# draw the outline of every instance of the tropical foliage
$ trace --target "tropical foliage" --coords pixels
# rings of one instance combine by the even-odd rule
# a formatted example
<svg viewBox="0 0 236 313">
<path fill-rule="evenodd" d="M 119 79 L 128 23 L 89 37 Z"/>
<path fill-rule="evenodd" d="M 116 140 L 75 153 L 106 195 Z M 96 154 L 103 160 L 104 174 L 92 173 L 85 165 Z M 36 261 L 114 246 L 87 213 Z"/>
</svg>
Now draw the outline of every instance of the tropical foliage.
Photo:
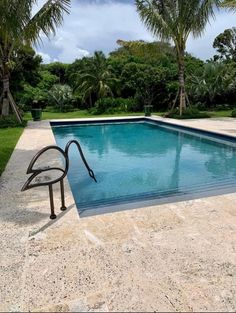
<svg viewBox="0 0 236 313">
<path fill-rule="evenodd" d="M 49 94 L 48 92 L 53 86 L 55 84 L 59 82 L 59 78 L 55 75 L 52 74 L 48 71 L 44 70 L 44 66 L 43 68 L 38 69 L 37 76 L 37 80 L 36 84 L 32 78 L 32 82 L 27 81 L 23 81 L 21 90 L 14 93 L 14 95 L 17 101 L 19 106 L 25 110 L 30 110 L 33 103 L 38 103 L 43 109 L 47 106 L 49 98 Z"/>
<path fill-rule="evenodd" d="M 11 104 L 19 120 L 20 120 L 20 116 L 11 94 L 9 86 L 10 75 L 12 70 L 14 69 L 14 59 L 18 57 L 19 51 L 25 43 L 31 45 L 40 41 L 42 34 L 48 36 L 52 33 L 54 33 L 57 27 L 62 24 L 64 12 L 69 13 L 70 0 L 49 0 L 34 14 L 32 14 L 33 6 L 38 2 L 35 0 L 1 0 L 0 3 L 0 78 L 2 82 L 2 95 L 0 98 L 0 111 L 4 114 L 8 114 L 9 108 L 9 100 Z"/>
<path fill-rule="evenodd" d="M 235 97 L 232 95 L 236 94 L 236 67 L 229 64 L 220 63 L 216 62 L 211 62 L 204 65 L 203 72 L 199 75 L 193 75 L 189 77 L 190 83 L 190 94 L 194 97 L 196 102 L 204 103 L 207 107 L 216 105 L 217 101 L 220 103 L 226 99 L 229 104 L 231 101 L 231 97 L 234 101 Z"/>
<path fill-rule="evenodd" d="M 30 81 L 27 68 L 22 73 L 22 82 L 15 81 L 22 88 L 14 89 L 14 95 L 21 107 L 25 110 L 30 109 L 32 103 L 40 104 L 43 108 L 47 107 L 56 111 L 66 111 L 76 109 L 88 109 L 95 114 L 107 113 L 143 111 L 146 104 L 153 105 L 153 111 L 169 111 L 173 104 L 178 90 L 178 67 L 173 47 L 166 43 L 164 51 L 158 47 L 163 47 L 163 43 L 156 42 L 152 43 L 123 42 L 121 46 L 107 57 L 97 51 L 94 56 L 79 59 L 68 65 L 57 62 L 46 65 L 41 65 L 35 60 L 36 56 L 32 57 L 32 52 L 27 58 L 29 62 L 29 68 L 32 68 L 32 76 Z M 232 59 L 221 58 L 217 61 L 205 62 L 185 53 L 186 88 L 191 104 L 202 109 L 209 107 L 219 108 L 223 103 L 233 107 L 236 101 L 235 88 L 235 76 L 236 62 Z M 69 100 L 60 106 L 51 95 L 51 90 L 65 96 Z M 147 49 L 154 52 L 150 54 L 146 53 L 145 45 Z M 71 86 L 68 94 L 68 86 Z"/>
<path fill-rule="evenodd" d="M 105 99 L 100 99 L 96 101 L 95 106 L 94 108 L 90 110 L 90 113 L 97 114 L 108 114 L 132 112 L 138 111 L 138 108 L 136 102 L 133 98 L 126 98 L 128 99 L 120 98 L 103 98 Z"/>
<path fill-rule="evenodd" d="M 214 16 L 214 7 L 220 3 L 216 0 L 205 1 L 199 0 L 175 0 L 177 1 L 169 0 L 136 0 L 137 9 L 143 22 L 152 33 L 163 40 L 172 40 L 175 46 L 179 71 L 179 87 L 177 96 L 180 100 L 179 104 L 180 116 L 186 108 L 186 101 L 188 101 L 185 84 L 185 66 L 184 59 L 186 47 L 186 43 L 191 33 L 195 37 L 201 36 L 210 17 Z"/>
<path fill-rule="evenodd" d="M 235 28 L 228 29 L 219 34 L 214 41 L 213 45 L 217 53 L 211 60 L 205 62 L 193 56 L 185 51 L 186 41 L 190 34 L 200 36 L 210 16 L 214 16 L 214 6 L 223 1 L 177 0 L 136 0 L 137 7 L 142 19 L 149 29 L 162 40 L 153 42 L 117 40 L 118 48 L 107 56 L 102 51 L 97 51 L 93 55 L 76 60 L 70 64 L 56 62 L 49 64 L 42 64 L 42 60 L 29 45 L 40 40 L 41 32 L 50 35 L 62 21 L 63 13 L 69 10 L 69 0 L 61 0 L 47 1 L 34 17 L 31 18 L 32 4 L 36 1 L 18 0 L 26 10 L 17 12 L 18 4 L 13 0 L 8 9 L 13 11 L 0 12 L 0 20 L 4 26 L 0 26 L 0 78 L 6 84 L 11 77 L 11 91 L 20 109 L 26 111 L 33 106 L 39 106 L 44 109 L 62 112 L 77 109 L 85 109 L 94 114 L 130 112 L 144 111 L 144 105 L 152 105 L 154 111 L 171 111 L 179 97 L 179 107 L 173 110 L 173 117 L 180 113 L 185 117 L 196 116 L 203 118 L 204 114 L 199 114 L 198 109 L 204 110 L 210 108 L 218 109 L 229 107 L 233 109 L 236 105 L 236 37 Z M 12 12 L 23 19 L 22 23 L 15 21 Z M 9 49 L 7 58 L 3 58 L 7 46 Z M 4 0 L 0 4 L 0 8 L 8 2 Z M 188 100 L 192 107 L 185 108 Z M 9 20 L 5 21 L 6 16 Z M 6 103 L 5 98 L 2 102 Z"/>
<path fill-rule="evenodd" d="M 51 97 L 51 102 L 58 111 L 62 112 L 66 112 L 70 110 L 72 106 L 73 95 L 71 86 L 66 85 L 57 84 L 53 86 L 49 92 L 49 100 Z"/>
<path fill-rule="evenodd" d="M 108 66 L 107 61 L 105 55 L 101 52 L 95 52 L 94 56 L 90 59 L 87 59 L 87 62 L 85 68 L 81 69 L 78 73 L 73 76 L 75 78 L 74 89 L 80 91 L 83 95 L 83 100 L 89 99 L 90 106 L 92 107 L 94 98 L 96 102 L 96 100 L 108 96 L 113 96 L 112 90 L 118 82 L 111 71 L 111 67 Z"/>
<path fill-rule="evenodd" d="M 213 46 L 217 51 L 219 55 L 215 56 L 215 60 L 219 59 L 219 58 L 228 60 L 232 60 L 236 61 L 236 27 L 231 28 L 233 29 L 227 29 L 222 33 L 218 35 L 215 39 L 213 43 Z"/>
<path fill-rule="evenodd" d="M 236 10 L 236 0 L 224 0 L 222 4 L 222 7 L 228 8 L 232 10 Z"/>
</svg>

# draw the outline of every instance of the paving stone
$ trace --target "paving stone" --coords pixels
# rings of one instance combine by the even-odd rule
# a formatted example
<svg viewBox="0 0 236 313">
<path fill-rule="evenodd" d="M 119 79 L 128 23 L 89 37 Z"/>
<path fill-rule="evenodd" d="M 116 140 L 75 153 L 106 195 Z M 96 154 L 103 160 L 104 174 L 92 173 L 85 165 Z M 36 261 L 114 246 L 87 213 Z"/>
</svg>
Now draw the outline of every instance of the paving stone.
<svg viewBox="0 0 236 313">
<path fill-rule="evenodd" d="M 236 311 L 236 253 L 236 193 L 155 206 L 83 218 L 79 218 L 67 179 L 65 182 L 66 202 L 69 210 L 60 213 L 60 196 L 59 189 L 55 187 L 55 206 L 58 219 L 49 221 L 49 211 L 48 190 L 44 187 L 22 193 L 20 190 L 26 179 L 26 169 L 31 159 L 38 150 L 47 145 L 56 143 L 48 121 L 41 122 L 30 122 L 24 131 L 0 180 L 0 311 L 21 311 L 62 312 L 85 311 L 90 312 L 121 311 Z M 174 121 L 169 119 L 168 122 L 229 134 L 236 136 L 235 119 L 210 119 L 185 121 Z M 56 154 L 50 161 L 56 164 L 59 160 Z"/>
</svg>

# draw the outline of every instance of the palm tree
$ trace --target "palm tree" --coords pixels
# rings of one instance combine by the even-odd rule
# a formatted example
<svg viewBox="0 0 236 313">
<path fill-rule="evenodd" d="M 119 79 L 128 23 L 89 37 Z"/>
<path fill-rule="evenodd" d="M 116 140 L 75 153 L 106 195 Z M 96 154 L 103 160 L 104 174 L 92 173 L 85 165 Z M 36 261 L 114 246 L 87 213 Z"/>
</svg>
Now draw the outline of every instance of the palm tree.
<svg viewBox="0 0 236 313">
<path fill-rule="evenodd" d="M 177 100 L 179 98 L 179 104 L 180 116 L 186 108 L 186 102 L 188 99 L 185 87 L 185 67 L 184 60 L 187 40 L 191 34 L 195 37 L 201 36 L 207 23 L 208 23 L 210 17 L 214 17 L 214 7 L 219 6 L 220 2 L 219 0 L 136 0 L 136 6 L 142 20 L 147 27 L 154 35 L 159 37 L 163 40 L 172 40 L 174 43 L 177 55 L 177 59 L 179 70 L 179 89 L 175 100 L 173 106 L 174 107 Z"/>
<path fill-rule="evenodd" d="M 222 7 L 229 8 L 231 10 L 236 11 L 236 0 L 224 0 L 222 4 Z"/>
<path fill-rule="evenodd" d="M 203 72 L 199 75 L 193 75 L 188 78 L 189 82 L 189 90 L 193 96 L 194 96 L 198 99 L 205 99 L 208 103 L 213 104 L 218 96 L 226 95 L 231 92 L 235 91 L 236 81 L 236 69 L 230 64 L 226 64 L 219 62 L 209 62 L 204 65 Z"/>
<path fill-rule="evenodd" d="M 67 112 L 67 110 L 71 108 L 71 105 L 73 98 L 72 88 L 68 85 L 64 84 L 65 85 L 59 84 L 55 84 L 51 89 L 49 92 L 49 96 L 56 109 L 57 109 L 61 112 Z"/>
<path fill-rule="evenodd" d="M 11 71 L 14 65 L 12 61 L 13 56 L 16 56 L 18 50 L 22 45 L 27 44 L 32 45 L 40 42 L 42 34 L 46 35 L 48 37 L 51 33 L 55 33 L 57 27 L 62 24 L 63 18 L 63 13 L 69 13 L 70 0 L 49 0 L 34 14 L 31 13 L 36 6 L 38 1 L 36 0 L 1 0 L 0 3 L 0 78 L 2 82 L 2 93 L 0 97 L 0 114 L 8 115 L 9 109 L 9 105 L 10 103 L 19 121 L 21 121 L 21 117 L 11 94 L 9 84 Z"/>
<path fill-rule="evenodd" d="M 83 100 L 89 99 L 90 107 L 92 107 L 92 96 L 94 95 L 98 99 L 108 96 L 108 95 L 113 96 L 112 90 L 117 82 L 117 79 L 113 75 L 110 68 L 107 64 L 106 58 L 103 52 L 95 52 L 94 56 L 88 60 L 87 66 L 82 70 L 78 74 L 76 78 L 76 84 L 75 89 L 79 90 L 83 95 Z"/>
</svg>

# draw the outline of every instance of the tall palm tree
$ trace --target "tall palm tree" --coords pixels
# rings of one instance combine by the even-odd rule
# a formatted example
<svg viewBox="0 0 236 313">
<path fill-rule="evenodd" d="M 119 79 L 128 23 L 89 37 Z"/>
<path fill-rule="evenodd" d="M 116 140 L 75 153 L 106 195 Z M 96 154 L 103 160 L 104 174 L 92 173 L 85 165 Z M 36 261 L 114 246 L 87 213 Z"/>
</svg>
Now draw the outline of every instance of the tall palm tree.
<svg viewBox="0 0 236 313">
<path fill-rule="evenodd" d="M 0 77 L 2 84 L 2 93 L 0 96 L 0 113 L 7 115 L 9 110 L 9 104 L 10 104 L 20 122 L 21 120 L 19 112 L 11 94 L 9 84 L 11 71 L 13 67 L 12 57 L 17 54 L 18 49 L 24 44 L 32 45 L 36 43 L 40 42 L 42 34 L 46 35 L 48 37 L 51 33 L 55 33 L 57 27 L 62 24 L 63 18 L 63 13 L 69 13 L 70 4 L 70 0 L 45 0 L 45 4 L 34 14 L 32 12 L 36 7 L 38 0 L 1 0 L 0 3 Z"/>
<path fill-rule="evenodd" d="M 185 67 L 184 60 L 187 40 L 191 34 L 195 37 L 201 36 L 210 17 L 214 17 L 214 8 L 220 4 L 220 0 L 136 0 L 137 10 L 142 20 L 147 27 L 154 35 L 159 37 L 163 40 L 172 40 L 175 46 L 177 55 L 177 60 L 179 68 L 179 88 L 173 107 L 179 97 L 179 104 L 180 116 L 186 108 L 186 102 L 188 99 L 185 88 Z"/>
<path fill-rule="evenodd" d="M 112 73 L 110 68 L 107 64 L 106 58 L 103 52 L 97 51 L 99 52 L 95 52 L 94 56 L 88 60 L 87 66 L 82 70 L 78 74 L 76 78 L 76 84 L 75 89 L 79 90 L 83 95 L 84 100 L 89 99 L 90 107 L 92 106 L 92 96 L 94 95 L 98 99 L 108 96 L 108 95 L 113 96 L 113 92 L 112 91 L 116 84 L 117 80 Z"/>
</svg>

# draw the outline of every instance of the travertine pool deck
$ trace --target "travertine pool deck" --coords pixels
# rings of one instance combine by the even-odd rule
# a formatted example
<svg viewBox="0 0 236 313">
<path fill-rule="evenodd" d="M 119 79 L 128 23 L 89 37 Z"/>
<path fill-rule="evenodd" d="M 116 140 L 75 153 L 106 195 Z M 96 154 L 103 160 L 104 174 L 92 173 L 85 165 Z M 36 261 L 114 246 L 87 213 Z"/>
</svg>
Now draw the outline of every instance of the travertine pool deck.
<svg viewBox="0 0 236 313">
<path fill-rule="evenodd" d="M 56 143 L 48 121 L 29 123 L 18 143 L 4 173 L 0 179 L 0 311 L 178 311 L 236 311 L 236 193 L 131 210 L 83 218 L 79 218 L 68 183 L 65 185 L 68 211 L 59 213 L 60 202 L 59 191 L 55 192 L 55 204 L 58 217 L 55 221 L 49 221 L 48 189 L 44 187 L 21 193 L 20 190 L 26 179 L 26 169 L 33 155 L 44 146 Z M 214 119 L 175 121 L 171 122 L 223 133 L 236 137 L 236 119 Z"/>
</svg>

